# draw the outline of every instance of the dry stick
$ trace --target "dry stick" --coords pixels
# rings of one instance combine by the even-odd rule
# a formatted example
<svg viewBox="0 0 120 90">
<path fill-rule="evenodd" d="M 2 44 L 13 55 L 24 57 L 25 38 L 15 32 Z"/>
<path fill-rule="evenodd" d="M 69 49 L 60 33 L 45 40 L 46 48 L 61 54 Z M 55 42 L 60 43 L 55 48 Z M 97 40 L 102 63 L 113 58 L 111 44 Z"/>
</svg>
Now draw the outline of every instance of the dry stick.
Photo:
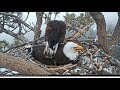
<svg viewBox="0 0 120 90">
<path fill-rule="evenodd" d="M 101 49 L 99 49 L 91 56 L 94 56 L 99 53 Z M 102 65 L 102 66 L 97 63 L 96 63 L 100 68 L 97 70 L 103 70 L 101 69 L 105 66 Z M 120 62 L 117 60 L 116 59 L 117 63 L 116 66 L 120 66 Z M 109 55 L 105 53 L 105 57 L 106 55 L 109 59 L 110 58 L 112 57 L 110 56 Z M 114 65 L 112 61 L 110 60 L 108 61 L 112 62 L 110 63 Z"/>
<path fill-rule="evenodd" d="M 68 70 L 68 68 L 71 68 L 77 66 L 77 64 L 72 65 L 62 66 L 61 67 L 53 68 L 49 68 L 46 70 L 58 70 L 63 69 L 64 70 Z"/>
<path fill-rule="evenodd" d="M 98 54 L 101 50 L 102 49 L 98 49 L 93 55 L 94 56 L 98 56 Z"/>
<path fill-rule="evenodd" d="M 116 63 L 115 63 L 110 59 L 109 60 L 112 65 L 120 67 L 120 61 L 116 59 Z M 113 57 L 105 53 L 105 55 L 109 58 L 111 58 Z"/>
<path fill-rule="evenodd" d="M 97 70 L 96 66 L 94 64 L 95 61 L 93 60 L 92 55 L 88 49 L 87 52 L 90 56 L 88 57 L 90 57 L 90 61 L 94 68 Z"/>
<path fill-rule="evenodd" d="M 78 65 L 81 68 L 88 70 L 88 71 L 92 71 L 92 73 L 97 73 L 103 75 L 104 73 L 105 75 L 112 75 L 112 74 L 106 71 L 103 71 L 103 70 L 98 70 L 99 69 L 89 68 L 89 67 L 86 67 L 82 65 Z M 92 63 L 93 65 L 95 65 Z M 105 67 L 103 66 L 103 67 Z M 92 62 L 92 61 L 91 61 Z M 94 62 L 94 61 L 93 62 Z"/>
<path fill-rule="evenodd" d="M 0 67 L 3 67 L 11 69 L 9 70 L 17 71 L 26 75 L 33 75 L 37 76 L 42 75 L 50 75 L 50 74 L 45 68 L 41 68 L 37 63 L 32 63 L 23 59 L 14 57 L 6 54 L 0 53 Z"/>
<path fill-rule="evenodd" d="M 69 40 L 76 40 L 74 39 L 78 38 L 86 33 L 89 29 L 94 23 L 95 22 L 91 23 L 83 28 L 82 29 L 75 27 L 77 28 L 74 28 L 69 25 L 66 26 L 70 28 L 71 28 L 76 31 L 77 31 L 74 35 L 66 39 Z"/>
<path fill-rule="evenodd" d="M 92 64 L 96 70 L 101 71 L 103 69 L 101 65 L 96 62 L 93 58 L 93 56 L 90 52 L 89 50 L 88 53 L 90 55 L 90 59 Z M 96 67 L 95 64 L 96 65 L 98 66 Z M 96 68 L 99 67 L 99 68 L 100 69 Z"/>
<path fill-rule="evenodd" d="M 20 45 L 14 46 L 10 48 L 3 52 L 4 53 L 5 53 L 10 50 L 16 48 L 23 46 L 26 46 L 24 45 L 32 43 L 40 39 L 42 37 L 40 37 L 38 38 L 33 41 L 25 43 Z"/>
<path fill-rule="evenodd" d="M 78 38 L 79 37 L 88 31 L 89 29 L 94 23 L 92 23 L 86 26 L 82 29 L 76 28 L 78 32 L 74 34 L 71 38 L 72 39 Z"/>
<path fill-rule="evenodd" d="M 81 66 L 81 68 L 83 68 L 93 72 L 94 73 L 98 73 L 102 75 L 113 75 L 110 73 L 102 70 L 100 71 L 96 70 L 92 68 L 84 67 L 86 66 Z"/>
</svg>

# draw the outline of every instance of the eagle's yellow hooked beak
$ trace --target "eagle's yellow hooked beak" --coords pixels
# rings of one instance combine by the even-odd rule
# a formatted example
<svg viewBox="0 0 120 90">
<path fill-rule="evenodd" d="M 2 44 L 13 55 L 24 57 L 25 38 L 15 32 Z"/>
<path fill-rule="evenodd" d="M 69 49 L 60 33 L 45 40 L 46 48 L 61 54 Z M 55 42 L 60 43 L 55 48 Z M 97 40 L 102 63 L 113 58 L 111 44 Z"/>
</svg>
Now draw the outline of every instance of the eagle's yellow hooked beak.
<svg viewBox="0 0 120 90">
<path fill-rule="evenodd" d="M 75 48 L 73 49 L 79 53 L 82 53 L 84 51 L 84 47 L 83 47 L 79 45 L 77 47 L 73 47 Z"/>
</svg>

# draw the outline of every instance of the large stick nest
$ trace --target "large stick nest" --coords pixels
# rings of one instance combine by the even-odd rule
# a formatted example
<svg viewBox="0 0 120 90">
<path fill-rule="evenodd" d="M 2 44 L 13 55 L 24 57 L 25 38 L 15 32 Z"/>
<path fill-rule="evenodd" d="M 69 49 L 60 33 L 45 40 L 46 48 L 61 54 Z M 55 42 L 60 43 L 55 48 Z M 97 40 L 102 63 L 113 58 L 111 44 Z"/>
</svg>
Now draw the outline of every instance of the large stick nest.
<svg viewBox="0 0 120 90">
<path fill-rule="evenodd" d="M 39 61 L 37 59 L 35 60 L 32 56 L 31 58 L 31 54 L 30 56 L 27 51 L 24 51 L 23 47 L 18 47 L 20 48 L 11 49 L 10 51 L 6 52 L 11 55 L 16 57 L 20 57 L 26 60 L 28 60 L 34 63 L 38 63 L 40 66 L 41 67 L 46 68 L 48 72 L 49 72 L 53 75 L 118 75 L 120 74 L 119 72 L 119 68 L 120 64 L 118 60 L 108 55 L 101 50 L 98 44 L 94 40 L 90 39 L 83 41 L 80 43 L 78 41 L 78 43 L 83 45 L 86 49 L 85 50 L 82 54 L 82 55 L 79 56 L 78 62 L 74 64 L 68 61 L 69 62 L 63 63 L 59 62 L 59 61 L 58 59 L 59 65 L 60 66 L 54 65 L 53 66 L 54 60 L 52 61 L 47 62 L 49 63 L 44 63 L 47 61 L 43 60 Z M 42 51 L 44 46 L 44 45 L 41 46 L 41 49 L 37 51 Z M 42 41 L 40 44 L 43 43 Z M 36 47 L 40 46 L 38 45 L 39 46 L 34 46 Z M 57 56 L 56 57 L 57 59 Z M 61 64 L 63 65 L 60 65 Z"/>
</svg>

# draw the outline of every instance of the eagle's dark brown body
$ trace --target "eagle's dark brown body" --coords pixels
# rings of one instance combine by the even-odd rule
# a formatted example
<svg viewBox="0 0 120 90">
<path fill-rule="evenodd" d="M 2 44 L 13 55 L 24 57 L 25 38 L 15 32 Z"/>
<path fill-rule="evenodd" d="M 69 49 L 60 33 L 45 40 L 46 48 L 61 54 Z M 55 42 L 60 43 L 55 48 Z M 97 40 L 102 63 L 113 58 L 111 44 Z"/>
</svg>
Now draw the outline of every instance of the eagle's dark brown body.
<svg viewBox="0 0 120 90">
<path fill-rule="evenodd" d="M 48 41 L 49 46 L 52 50 L 53 48 L 53 46 L 58 43 L 60 44 L 63 43 L 65 37 L 66 31 L 66 24 L 62 21 L 57 20 L 53 20 L 53 21 L 48 22 L 45 33 L 45 41 Z"/>
<path fill-rule="evenodd" d="M 45 55 L 43 53 L 45 46 L 39 46 L 33 47 L 33 54 L 32 54 L 34 58 L 35 59 L 44 64 L 49 65 L 62 65 L 69 64 L 71 61 L 65 56 L 63 52 L 63 48 L 64 44 L 63 44 L 59 46 L 58 50 L 55 55 L 55 56 L 52 57 L 54 58 L 45 58 Z"/>
<path fill-rule="evenodd" d="M 43 44 L 43 46 L 39 46 L 33 47 L 33 52 L 32 56 L 35 57 L 33 58 L 39 61 L 44 64 L 51 65 L 61 65 L 68 64 L 72 61 L 68 60 L 70 59 L 66 57 L 63 52 L 63 48 L 65 44 L 63 44 L 64 38 L 65 38 L 66 30 L 66 24 L 62 21 L 57 20 L 53 20 L 53 21 L 48 22 L 46 29 L 45 36 L 45 43 L 47 40 L 48 44 L 47 46 L 46 44 L 46 48 Z M 57 44 L 58 44 L 57 50 L 58 51 L 53 54 L 50 53 L 48 47 L 49 48 L 52 49 L 54 51 L 57 49 L 55 48 L 54 50 L 53 46 Z M 47 52 L 47 54 L 47 56 L 45 52 L 44 54 L 44 51 Z M 53 56 L 52 57 L 50 56 L 50 58 L 49 56 L 49 55 L 51 55 Z M 46 56 L 48 57 L 47 59 Z M 49 53 L 48 55 L 48 53 L 48 51 Z"/>
</svg>

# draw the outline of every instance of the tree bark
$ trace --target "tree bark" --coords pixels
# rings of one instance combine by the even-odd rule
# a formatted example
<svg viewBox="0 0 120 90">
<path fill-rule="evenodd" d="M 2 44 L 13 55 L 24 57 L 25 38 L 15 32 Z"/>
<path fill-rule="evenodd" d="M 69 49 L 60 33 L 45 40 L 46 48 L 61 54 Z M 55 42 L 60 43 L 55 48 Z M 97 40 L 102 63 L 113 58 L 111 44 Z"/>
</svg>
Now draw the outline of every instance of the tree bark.
<svg viewBox="0 0 120 90">
<path fill-rule="evenodd" d="M 98 41 L 100 45 L 100 46 L 103 50 L 105 52 L 108 54 L 110 53 L 109 50 L 108 46 L 106 45 L 108 45 L 107 36 L 106 28 L 106 24 L 104 16 L 101 12 L 89 12 L 92 17 L 95 21 L 97 25 L 97 29 Z"/>
<path fill-rule="evenodd" d="M 111 38 L 111 42 L 110 45 L 116 45 L 117 42 L 120 37 L 120 12 L 118 12 L 118 20 L 115 28 Z"/>
<path fill-rule="evenodd" d="M 31 63 L 30 61 L 26 61 L 20 58 L 17 58 L 6 54 L 0 53 L 0 67 L 8 68 L 8 69 L 20 72 L 26 75 L 31 75 L 29 76 L 33 75 L 31 76 L 35 75 L 33 76 L 46 75 L 50 75 L 50 73 L 45 70 L 45 69 L 40 67 L 37 63 Z"/>
<path fill-rule="evenodd" d="M 37 22 L 36 23 L 36 27 L 34 31 L 35 35 L 34 36 L 34 40 L 40 37 L 41 33 L 41 30 L 40 30 L 42 23 L 42 19 L 44 12 L 39 13 L 41 12 L 36 12 Z"/>
</svg>

